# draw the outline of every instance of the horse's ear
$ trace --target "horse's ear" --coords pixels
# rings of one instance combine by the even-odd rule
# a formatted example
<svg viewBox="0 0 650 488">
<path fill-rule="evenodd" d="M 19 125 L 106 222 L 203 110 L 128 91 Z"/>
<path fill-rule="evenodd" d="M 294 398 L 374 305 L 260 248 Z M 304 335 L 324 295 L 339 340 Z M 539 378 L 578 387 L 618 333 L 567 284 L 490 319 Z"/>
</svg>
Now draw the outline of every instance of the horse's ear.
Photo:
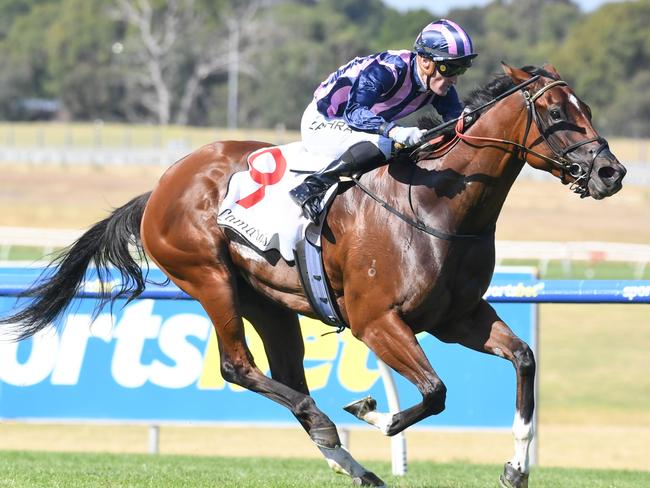
<svg viewBox="0 0 650 488">
<path fill-rule="evenodd" d="M 549 63 L 545 63 L 542 67 L 544 70 L 553 75 L 557 80 L 561 79 L 560 75 L 554 66 Z"/>
<path fill-rule="evenodd" d="M 531 78 L 531 74 L 525 71 L 511 66 L 502 61 L 501 60 L 502 68 L 507 75 L 516 83 L 520 83 L 525 81 Z"/>
</svg>

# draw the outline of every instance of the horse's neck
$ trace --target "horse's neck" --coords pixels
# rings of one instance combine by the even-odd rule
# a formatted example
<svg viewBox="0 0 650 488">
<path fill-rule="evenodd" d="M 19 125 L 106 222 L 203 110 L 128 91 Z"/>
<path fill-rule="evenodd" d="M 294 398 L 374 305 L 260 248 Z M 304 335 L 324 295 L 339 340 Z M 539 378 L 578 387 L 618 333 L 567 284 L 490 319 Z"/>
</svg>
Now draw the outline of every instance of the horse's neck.
<svg viewBox="0 0 650 488">
<path fill-rule="evenodd" d="M 511 152 L 505 150 L 507 144 L 479 142 L 475 145 L 470 145 L 461 141 L 446 155 L 438 160 L 420 161 L 413 178 L 413 194 L 417 196 L 418 215 L 428 218 L 431 224 L 446 227 L 448 232 L 479 234 L 484 232 L 495 225 L 510 188 L 523 167 L 524 162 Z M 520 142 L 522 136 L 519 129 L 522 125 L 521 117 L 525 117 L 525 113 L 515 109 L 511 110 L 503 109 L 496 111 L 496 107 L 481 118 L 468 130 L 468 135 L 472 135 Z M 504 126 L 512 130 L 504 132 Z"/>
</svg>

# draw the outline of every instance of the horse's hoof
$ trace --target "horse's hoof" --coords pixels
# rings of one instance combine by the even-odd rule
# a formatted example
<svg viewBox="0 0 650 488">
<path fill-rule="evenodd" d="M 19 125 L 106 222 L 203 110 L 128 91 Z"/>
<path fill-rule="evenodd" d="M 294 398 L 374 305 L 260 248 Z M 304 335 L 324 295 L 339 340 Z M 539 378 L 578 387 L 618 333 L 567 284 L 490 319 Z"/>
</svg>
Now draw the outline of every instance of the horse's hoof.
<svg viewBox="0 0 650 488">
<path fill-rule="evenodd" d="M 499 481 L 502 488 L 528 488 L 528 480 L 529 476 L 528 473 L 523 473 L 518 470 L 508 461 L 504 466 L 504 470 L 503 474 L 499 476 Z"/>
<path fill-rule="evenodd" d="M 375 411 L 377 405 L 376 400 L 369 396 L 351 403 L 343 407 L 344 410 L 352 414 L 361 420 L 369 411 Z"/>
<path fill-rule="evenodd" d="M 373 473 L 368 471 L 360 477 L 354 477 L 352 480 L 354 485 L 359 486 L 386 487 L 385 483 L 378 477 Z"/>
</svg>

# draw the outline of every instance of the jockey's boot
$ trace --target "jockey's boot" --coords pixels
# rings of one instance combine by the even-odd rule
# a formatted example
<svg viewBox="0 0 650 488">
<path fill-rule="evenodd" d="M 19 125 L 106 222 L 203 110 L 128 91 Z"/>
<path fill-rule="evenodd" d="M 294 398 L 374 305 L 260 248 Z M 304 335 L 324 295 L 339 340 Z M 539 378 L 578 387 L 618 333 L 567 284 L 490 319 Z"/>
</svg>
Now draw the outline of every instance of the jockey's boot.
<svg viewBox="0 0 650 488">
<path fill-rule="evenodd" d="M 375 145 L 368 141 L 362 141 L 351 146 L 337 159 L 321 170 L 310 175 L 299 185 L 288 193 L 293 201 L 301 207 L 306 218 L 318 225 L 321 209 L 321 201 L 327 190 L 338 181 L 340 176 L 350 176 L 367 172 L 380 166 L 386 162 L 386 157 Z"/>
</svg>

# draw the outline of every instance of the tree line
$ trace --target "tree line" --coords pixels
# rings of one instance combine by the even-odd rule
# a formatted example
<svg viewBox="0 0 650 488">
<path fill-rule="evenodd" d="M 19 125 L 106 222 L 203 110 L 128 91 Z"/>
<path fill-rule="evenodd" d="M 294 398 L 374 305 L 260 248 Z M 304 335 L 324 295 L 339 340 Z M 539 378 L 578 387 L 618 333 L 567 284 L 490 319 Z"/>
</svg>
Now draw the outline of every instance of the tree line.
<svg viewBox="0 0 650 488">
<path fill-rule="evenodd" d="M 376 0 L 111 0 L 0 0 L 0 120 L 24 120 L 52 112 L 74 121 L 97 120 L 146 123 L 229 126 L 298 128 L 302 112 L 320 81 L 351 58 L 389 49 L 410 49 L 419 30 L 430 21 L 444 16 L 425 10 L 397 11 Z M 570 0 L 494 0 L 486 6 L 455 9 L 443 15 L 458 22 L 472 35 L 479 57 L 458 84 L 462 96 L 499 73 L 500 60 L 516 66 L 552 63 L 593 110 L 596 126 L 606 135 L 650 137 L 650 9 L 650 2 L 643 0 L 607 4 L 586 15 Z"/>
</svg>

